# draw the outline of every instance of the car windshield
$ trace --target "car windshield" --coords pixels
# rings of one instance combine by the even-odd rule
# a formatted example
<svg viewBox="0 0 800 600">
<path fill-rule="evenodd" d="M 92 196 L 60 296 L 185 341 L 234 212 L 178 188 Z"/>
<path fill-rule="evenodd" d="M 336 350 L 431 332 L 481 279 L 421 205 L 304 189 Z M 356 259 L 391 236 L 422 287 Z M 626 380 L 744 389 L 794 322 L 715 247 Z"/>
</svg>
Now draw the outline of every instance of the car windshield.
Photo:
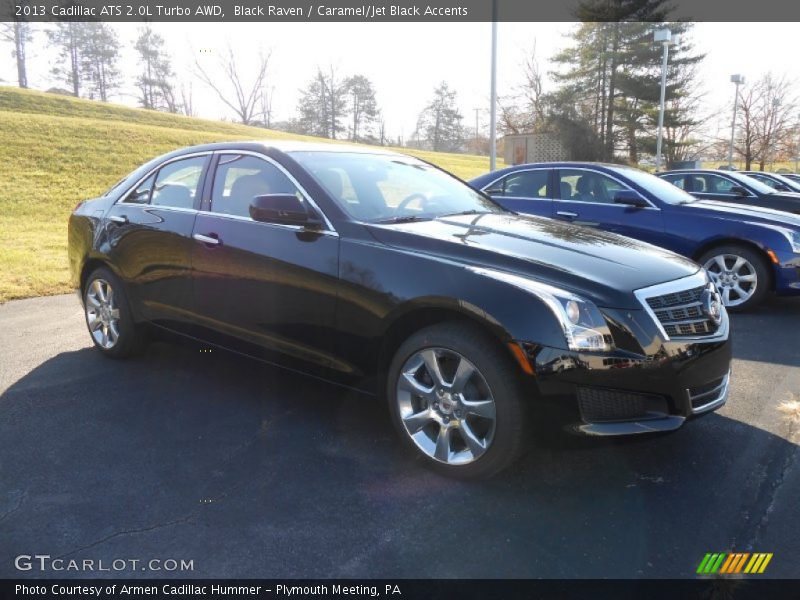
<svg viewBox="0 0 800 600">
<path fill-rule="evenodd" d="M 796 191 L 798 188 L 798 182 L 793 180 L 788 177 L 781 174 L 776 173 L 771 175 L 777 182 L 780 182 L 791 189 L 791 191 Z"/>
<path fill-rule="evenodd" d="M 770 194 L 776 192 L 773 188 L 766 184 L 754 178 L 737 172 L 730 171 L 725 173 L 726 175 L 740 183 L 761 194 Z"/>
<path fill-rule="evenodd" d="M 683 204 L 695 202 L 696 198 L 671 183 L 660 178 L 640 170 L 631 168 L 620 168 L 620 173 L 641 187 L 661 201 L 670 204 Z"/>
<path fill-rule="evenodd" d="M 508 211 L 447 173 L 422 161 L 407 156 L 374 154 L 351 152 L 299 151 L 290 155 L 314 177 L 349 215 L 358 220 L 373 223 L 424 220 L 455 214 L 503 213 Z"/>
</svg>

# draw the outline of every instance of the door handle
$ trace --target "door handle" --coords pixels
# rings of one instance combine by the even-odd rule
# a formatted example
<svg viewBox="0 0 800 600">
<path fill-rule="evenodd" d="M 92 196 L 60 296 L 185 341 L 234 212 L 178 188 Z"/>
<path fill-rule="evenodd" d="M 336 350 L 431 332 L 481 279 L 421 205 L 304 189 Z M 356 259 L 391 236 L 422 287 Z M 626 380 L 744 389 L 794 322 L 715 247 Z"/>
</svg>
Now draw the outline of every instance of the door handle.
<svg viewBox="0 0 800 600">
<path fill-rule="evenodd" d="M 217 245 L 221 244 L 221 240 L 214 234 L 207 235 L 199 234 L 193 234 L 193 239 L 209 245 Z"/>
<path fill-rule="evenodd" d="M 557 216 L 562 217 L 568 219 L 574 219 L 578 217 L 578 213 L 567 211 L 557 211 Z"/>
<path fill-rule="evenodd" d="M 109 221 L 119 224 L 127 224 L 128 222 L 128 218 L 124 215 L 110 215 L 108 218 Z"/>
</svg>

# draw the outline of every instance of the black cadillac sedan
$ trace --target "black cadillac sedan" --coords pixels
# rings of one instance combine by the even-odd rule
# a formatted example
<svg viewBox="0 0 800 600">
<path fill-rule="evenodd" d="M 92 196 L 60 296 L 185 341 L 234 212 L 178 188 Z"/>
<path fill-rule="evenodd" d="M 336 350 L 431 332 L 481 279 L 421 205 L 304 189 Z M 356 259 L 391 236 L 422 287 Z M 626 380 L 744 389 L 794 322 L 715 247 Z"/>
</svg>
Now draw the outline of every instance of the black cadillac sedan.
<svg viewBox="0 0 800 600">
<path fill-rule="evenodd" d="M 143 349 L 148 332 L 161 328 L 385 398 L 400 436 L 428 465 L 465 478 L 491 475 L 510 464 L 525 448 L 530 425 L 553 407 L 567 413 L 571 430 L 601 436 L 673 430 L 690 418 L 716 409 L 727 401 L 730 357 L 728 316 L 715 287 L 697 264 L 665 250 L 609 233 L 510 212 L 456 178 L 423 161 L 396 153 L 349 146 L 242 142 L 196 146 L 161 156 L 134 171 L 101 197 L 81 203 L 70 218 L 68 251 L 73 284 L 79 290 L 91 339 L 101 353 L 120 359 Z"/>
</svg>

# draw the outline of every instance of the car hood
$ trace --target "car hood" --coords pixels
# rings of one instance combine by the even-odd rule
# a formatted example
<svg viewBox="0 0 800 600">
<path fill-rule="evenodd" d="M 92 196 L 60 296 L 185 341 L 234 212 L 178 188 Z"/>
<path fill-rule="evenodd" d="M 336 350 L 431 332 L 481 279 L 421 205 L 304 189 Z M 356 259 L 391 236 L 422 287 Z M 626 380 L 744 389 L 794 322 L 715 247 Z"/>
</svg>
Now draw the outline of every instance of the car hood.
<svg viewBox="0 0 800 600">
<path fill-rule="evenodd" d="M 617 308 L 642 308 L 631 292 L 638 289 L 692 275 L 700 269 L 697 264 L 672 252 L 635 240 L 614 234 L 534 216 L 503 214 L 484 214 L 443 217 L 434 220 L 399 224 L 368 224 L 373 236 L 382 243 L 412 252 L 432 254 L 451 261 L 516 273 L 580 294 L 601 306 Z"/>
<path fill-rule="evenodd" d="M 788 212 L 749 205 L 706 200 L 697 201 L 680 206 L 686 209 L 691 213 L 698 211 L 703 211 L 716 218 L 730 218 L 740 221 L 745 220 L 756 223 L 767 224 L 800 230 L 800 216 Z"/>
</svg>

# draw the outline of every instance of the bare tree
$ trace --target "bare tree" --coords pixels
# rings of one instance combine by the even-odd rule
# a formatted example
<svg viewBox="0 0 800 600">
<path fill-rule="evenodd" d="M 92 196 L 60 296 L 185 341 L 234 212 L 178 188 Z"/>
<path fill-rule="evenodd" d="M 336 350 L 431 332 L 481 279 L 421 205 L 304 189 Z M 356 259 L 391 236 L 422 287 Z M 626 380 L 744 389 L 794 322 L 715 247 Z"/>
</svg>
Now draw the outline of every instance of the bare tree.
<svg viewBox="0 0 800 600">
<path fill-rule="evenodd" d="M 275 90 L 274 86 L 269 86 L 271 87 L 264 86 L 261 91 L 260 96 L 260 111 L 264 126 L 268 129 L 272 127 L 273 111 L 273 102 Z"/>
<path fill-rule="evenodd" d="M 21 88 L 28 88 L 26 57 L 26 51 L 27 43 L 31 41 L 32 37 L 32 29 L 31 24 L 25 21 L 17 21 L 9 23 L 0 23 L 0 39 L 13 44 L 12 55 L 16 61 L 18 85 Z"/>
<path fill-rule="evenodd" d="M 736 131 L 734 149 L 743 159 L 745 163 L 745 170 L 750 170 L 756 154 L 758 145 L 758 135 L 755 123 L 763 100 L 760 86 L 756 85 L 739 90 L 738 109 L 737 118 L 739 122 L 738 133 Z"/>
<path fill-rule="evenodd" d="M 507 133 L 514 134 L 534 131 L 544 123 L 545 117 L 545 109 L 543 85 L 543 78 L 537 55 L 535 42 L 531 49 L 524 57 L 520 64 L 522 83 L 516 86 L 511 94 L 498 100 L 500 129 Z"/>
<path fill-rule="evenodd" d="M 192 83 L 190 80 L 188 83 L 182 82 L 179 87 L 181 99 L 181 111 L 186 116 L 196 116 L 193 101 L 193 92 Z"/>
<path fill-rule="evenodd" d="M 222 102 L 234 111 L 241 123 L 250 125 L 259 115 L 259 99 L 265 85 L 271 52 L 261 51 L 258 56 L 258 62 L 253 76 L 249 82 L 244 80 L 233 49 L 229 44 L 226 56 L 220 58 L 218 65 L 224 76 L 221 80 L 213 76 L 200 64 L 199 60 L 195 59 L 195 70 L 198 77 L 203 83 L 213 90 Z"/>
<path fill-rule="evenodd" d="M 386 123 L 384 118 L 382 114 L 380 114 L 378 124 L 378 139 L 379 145 L 383 146 L 387 144 L 388 140 L 386 133 Z"/>
<path fill-rule="evenodd" d="M 793 82 L 785 77 L 775 77 L 772 73 L 767 73 L 753 85 L 740 90 L 738 119 L 739 125 L 735 140 L 735 151 L 744 159 L 746 171 L 752 168 L 753 163 L 758 163 L 760 170 L 764 170 L 767 162 L 774 160 L 782 153 L 791 142 L 794 129 L 794 118 L 798 110 L 798 102 L 795 92 Z"/>
<path fill-rule="evenodd" d="M 755 125 L 759 140 L 756 156 L 761 171 L 763 171 L 767 162 L 775 160 L 786 148 L 793 138 L 794 126 L 794 118 L 797 112 L 797 99 L 794 95 L 792 82 L 785 77 L 777 78 L 769 73 L 759 82 L 762 88 L 762 106 L 759 117 L 756 121 Z"/>
</svg>

